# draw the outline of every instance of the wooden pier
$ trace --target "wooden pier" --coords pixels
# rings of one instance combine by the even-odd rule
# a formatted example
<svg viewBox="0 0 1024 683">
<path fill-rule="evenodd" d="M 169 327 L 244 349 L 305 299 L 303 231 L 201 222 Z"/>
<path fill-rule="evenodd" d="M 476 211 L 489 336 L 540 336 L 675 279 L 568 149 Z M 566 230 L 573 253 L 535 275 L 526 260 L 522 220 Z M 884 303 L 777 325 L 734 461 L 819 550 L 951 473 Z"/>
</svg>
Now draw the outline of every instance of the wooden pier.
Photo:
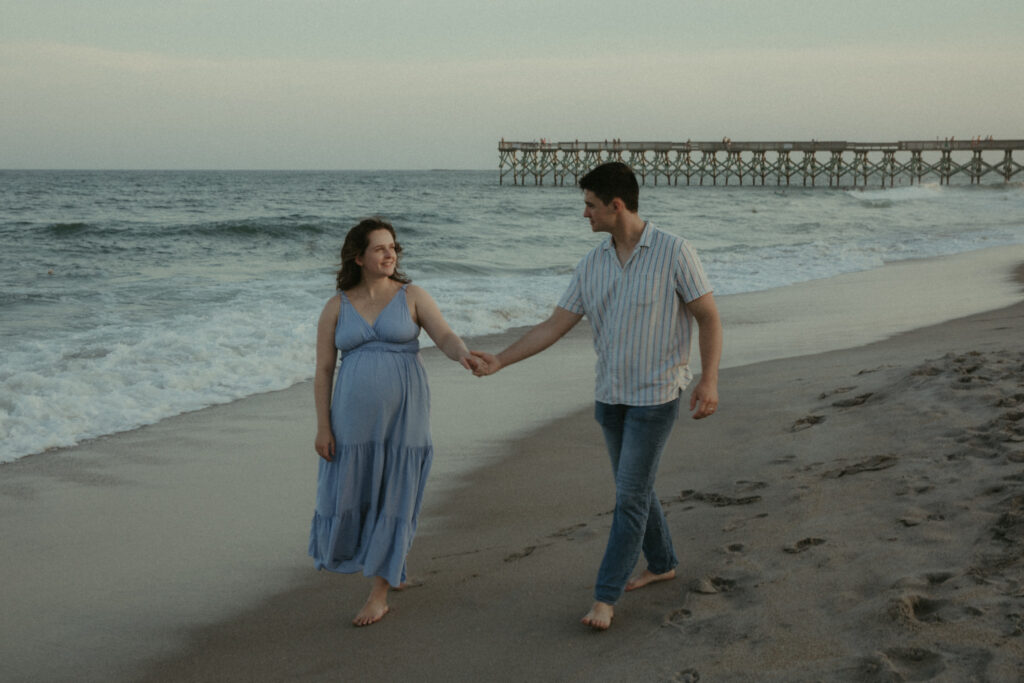
<svg viewBox="0 0 1024 683">
<path fill-rule="evenodd" d="M 870 143 L 840 141 L 778 142 L 734 142 L 725 138 L 719 142 L 625 142 L 616 140 L 600 142 L 499 142 L 499 182 L 521 185 L 576 184 L 580 176 L 607 160 L 628 163 L 643 184 L 816 186 L 829 187 L 889 187 L 926 182 L 953 183 L 1011 182 L 1015 177 L 1024 180 L 1022 163 L 1024 140 L 947 140 Z"/>
</svg>

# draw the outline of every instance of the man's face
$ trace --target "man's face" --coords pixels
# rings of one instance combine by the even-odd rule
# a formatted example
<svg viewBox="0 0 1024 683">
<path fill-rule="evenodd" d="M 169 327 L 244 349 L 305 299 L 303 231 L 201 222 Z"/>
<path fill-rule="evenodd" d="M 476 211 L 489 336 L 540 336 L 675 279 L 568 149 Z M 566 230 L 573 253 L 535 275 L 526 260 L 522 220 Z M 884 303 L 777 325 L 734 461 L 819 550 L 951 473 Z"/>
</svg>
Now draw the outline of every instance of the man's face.
<svg viewBox="0 0 1024 683">
<path fill-rule="evenodd" d="M 584 190 L 584 200 L 585 208 L 583 216 L 589 219 L 591 226 L 593 232 L 610 232 L 615 223 L 615 212 L 610 204 L 606 204 L 602 201 L 590 190 Z"/>
</svg>

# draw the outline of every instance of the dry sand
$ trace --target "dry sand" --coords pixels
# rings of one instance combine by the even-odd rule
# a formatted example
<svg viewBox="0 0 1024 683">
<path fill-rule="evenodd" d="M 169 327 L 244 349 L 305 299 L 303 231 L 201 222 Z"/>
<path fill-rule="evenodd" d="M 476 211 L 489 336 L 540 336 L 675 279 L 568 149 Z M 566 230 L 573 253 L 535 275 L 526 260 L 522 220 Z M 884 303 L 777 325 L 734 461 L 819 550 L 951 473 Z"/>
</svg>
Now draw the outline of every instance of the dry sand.
<svg viewBox="0 0 1024 683">
<path fill-rule="evenodd" d="M 587 609 L 609 526 L 613 492 L 600 434 L 590 415 L 585 334 L 492 379 L 431 380 L 475 405 L 453 458 L 481 456 L 482 466 L 463 474 L 445 474 L 444 494 L 431 490 L 409 563 L 415 586 L 391 596 L 392 612 L 379 624 L 359 630 L 348 623 L 369 589 L 365 578 L 313 572 L 304 554 L 316 462 L 294 448 L 310 435 L 308 386 L 250 399 L 0 467 L 0 530 L 3 534 L 4 621 L 0 625 L 0 680 L 421 680 L 776 681 L 1023 680 L 1024 669 L 1024 304 L 1017 304 L 850 349 L 730 368 L 721 375 L 721 411 L 707 421 L 680 420 L 662 462 L 658 483 L 681 560 L 678 579 L 624 595 L 609 632 L 594 633 L 577 622 Z M 531 431 L 505 441 L 475 423 L 484 409 Z M 560 413 L 530 395 L 530 386 L 576 396 L 583 381 L 584 397 Z"/>
</svg>

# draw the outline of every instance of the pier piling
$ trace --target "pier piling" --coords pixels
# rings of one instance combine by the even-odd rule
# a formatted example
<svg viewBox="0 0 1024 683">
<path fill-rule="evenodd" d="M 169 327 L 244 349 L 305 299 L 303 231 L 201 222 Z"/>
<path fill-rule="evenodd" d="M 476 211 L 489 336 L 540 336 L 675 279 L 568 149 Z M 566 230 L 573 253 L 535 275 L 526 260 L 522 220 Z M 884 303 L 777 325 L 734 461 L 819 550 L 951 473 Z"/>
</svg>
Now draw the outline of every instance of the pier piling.
<svg viewBox="0 0 1024 683">
<path fill-rule="evenodd" d="M 600 164 L 618 160 L 631 166 L 642 184 L 697 185 L 750 185 L 854 187 L 882 187 L 938 181 L 941 185 L 964 180 L 972 184 L 987 182 L 1008 182 L 1024 177 L 1020 151 L 1024 150 L 1024 140 L 947 140 L 867 143 L 842 141 L 734 142 L 726 138 L 719 142 L 623 142 L 618 140 L 599 142 L 499 142 L 499 184 L 510 180 L 512 185 L 576 184 L 580 176 Z"/>
</svg>

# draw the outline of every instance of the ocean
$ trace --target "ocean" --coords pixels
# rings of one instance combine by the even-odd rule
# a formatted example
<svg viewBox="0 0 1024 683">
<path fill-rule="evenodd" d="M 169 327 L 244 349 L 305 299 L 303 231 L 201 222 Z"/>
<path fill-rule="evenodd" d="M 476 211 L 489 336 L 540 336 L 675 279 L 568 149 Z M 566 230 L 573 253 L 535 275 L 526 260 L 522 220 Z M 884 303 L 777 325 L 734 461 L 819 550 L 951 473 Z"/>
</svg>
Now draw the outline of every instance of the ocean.
<svg viewBox="0 0 1024 683">
<path fill-rule="evenodd" d="M 292 385 L 312 377 L 316 321 L 325 301 L 332 295 L 339 250 L 347 229 L 364 217 L 379 214 L 394 223 L 404 249 L 403 270 L 434 296 L 452 327 L 466 338 L 536 323 L 550 313 L 578 260 L 603 237 L 590 233 L 579 191 L 570 187 L 499 186 L 497 171 L 435 171 L 395 172 L 0 171 L 0 463 L 148 424 L 173 415 Z M 639 213 L 665 230 L 685 236 L 696 248 L 719 296 L 766 289 L 880 267 L 888 262 L 953 254 L 1024 242 L 1024 183 L 974 186 L 925 185 L 861 191 L 760 187 L 642 187 Z"/>
</svg>

